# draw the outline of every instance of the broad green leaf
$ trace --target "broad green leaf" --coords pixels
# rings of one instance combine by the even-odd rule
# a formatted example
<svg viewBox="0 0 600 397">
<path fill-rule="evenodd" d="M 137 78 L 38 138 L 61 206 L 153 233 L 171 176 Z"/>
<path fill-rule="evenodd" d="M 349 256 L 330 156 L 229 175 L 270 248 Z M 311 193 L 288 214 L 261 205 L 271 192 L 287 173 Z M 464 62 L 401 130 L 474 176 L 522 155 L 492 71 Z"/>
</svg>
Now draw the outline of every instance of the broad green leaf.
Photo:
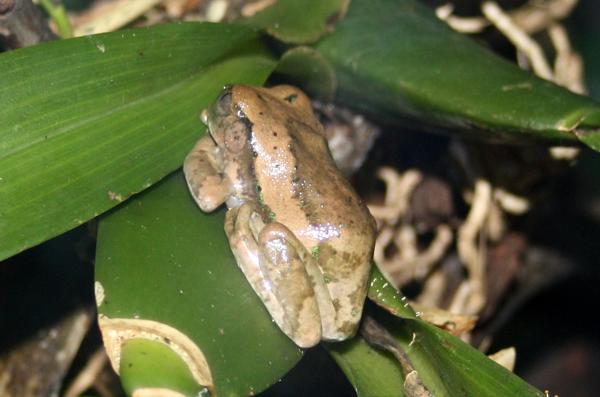
<svg viewBox="0 0 600 397">
<path fill-rule="evenodd" d="M 0 94 L 0 260 L 76 226 L 106 211 L 136 192 L 141 191 L 180 166 L 186 153 L 197 139 L 203 128 L 198 121 L 198 112 L 213 100 L 225 83 L 262 83 L 275 65 L 249 28 L 212 24 L 184 23 L 124 31 L 53 42 L 0 54 L 0 74 L 3 78 Z"/>
<path fill-rule="evenodd" d="M 374 268 L 371 276 L 368 295 L 370 300 L 383 308 L 386 313 L 369 306 L 366 312 L 373 314 L 397 339 L 423 383 L 433 395 L 454 397 L 465 396 L 491 397 L 506 396 L 543 396 L 543 394 L 463 341 L 417 318 L 404 297 L 384 279 L 378 269 Z M 404 388 L 404 375 L 400 365 L 392 355 L 369 346 L 361 337 L 341 344 L 328 344 L 327 348 L 355 388 L 358 396 L 383 395 L 387 396 L 402 395 Z"/>
<path fill-rule="evenodd" d="M 506 396 L 545 396 L 541 392 L 533 387 L 468 344 L 444 331 L 417 318 L 403 296 L 395 288 L 388 284 L 378 270 L 374 270 L 371 276 L 369 298 L 383 308 L 385 312 L 373 310 L 374 316 L 385 328 L 395 336 L 425 385 L 436 396 L 460 397 L 465 396 L 491 397 Z"/>
<path fill-rule="evenodd" d="M 378 269 L 374 268 L 371 275 L 368 294 L 369 299 L 385 310 L 386 313 L 373 310 L 369 313 L 375 313 L 375 318 L 395 336 L 402 347 L 427 388 L 436 396 L 458 397 L 463 396 L 493 397 L 504 396 L 542 396 L 544 394 L 458 338 L 417 318 L 413 309 L 409 306 L 405 297 L 389 283 L 385 279 Z"/>
<path fill-rule="evenodd" d="M 432 10 L 415 0 L 352 0 L 346 16 L 336 24 L 335 31 L 318 42 L 314 46 L 333 67 L 337 84 L 337 101 L 367 114 L 374 119 L 387 122 L 419 122 L 440 131 L 448 130 L 458 134 L 500 141 L 522 141 L 533 138 L 565 143 L 579 140 L 596 150 L 600 150 L 600 106 L 587 97 L 577 95 L 520 69 L 484 48 L 471 39 L 457 33 L 436 18 Z M 308 84 L 314 86 L 320 84 L 318 78 Z M 309 63 L 310 59 L 298 62 Z M 315 78 L 305 73 L 304 77 Z"/>
<path fill-rule="evenodd" d="M 106 340 L 111 330 L 117 328 L 115 320 L 124 319 L 130 329 L 141 323 L 146 330 L 150 327 L 144 321 L 152 321 L 162 326 L 147 332 L 177 348 L 182 333 L 204 354 L 212 375 L 217 395 L 240 396 L 259 392 L 282 377 L 300 358 L 301 352 L 276 326 L 238 268 L 229 248 L 223 229 L 223 210 L 213 214 L 203 214 L 191 197 L 181 173 L 177 172 L 156 186 L 127 202 L 101 219 L 99 227 L 96 266 L 96 277 L 98 285 L 100 324 L 110 351 L 113 344 Z M 149 368 L 147 373 L 138 373 L 137 378 L 152 378 L 154 369 Z M 178 373 L 178 377 L 185 378 L 185 374 Z M 137 379 L 136 387 L 143 387 Z M 176 336 L 165 336 L 165 332 Z"/>
<path fill-rule="evenodd" d="M 370 346 L 361 338 L 357 337 L 349 341 L 335 344 L 331 343 L 326 345 L 328 350 L 345 374 L 354 387 L 358 397 L 384 396 L 389 397 L 404 397 L 403 376 L 399 363 L 390 355 L 386 353 L 375 349 Z"/>
<path fill-rule="evenodd" d="M 271 35 L 283 42 L 288 43 L 301 44 L 314 42 L 328 32 L 334 29 L 335 22 L 345 13 L 350 0 L 311 0 L 307 1 L 287 0 L 277 0 L 274 4 L 240 22 L 243 24 L 266 30 Z"/>
<path fill-rule="evenodd" d="M 536 389 L 520 378 L 461 340 L 421 320 L 415 319 L 400 319 L 386 314 L 377 318 L 390 332 L 394 334 L 427 388 L 437 397 L 469 397 L 473 396 L 482 397 L 516 396 L 523 397 L 543 397 L 544 393 Z"/>
</svg>

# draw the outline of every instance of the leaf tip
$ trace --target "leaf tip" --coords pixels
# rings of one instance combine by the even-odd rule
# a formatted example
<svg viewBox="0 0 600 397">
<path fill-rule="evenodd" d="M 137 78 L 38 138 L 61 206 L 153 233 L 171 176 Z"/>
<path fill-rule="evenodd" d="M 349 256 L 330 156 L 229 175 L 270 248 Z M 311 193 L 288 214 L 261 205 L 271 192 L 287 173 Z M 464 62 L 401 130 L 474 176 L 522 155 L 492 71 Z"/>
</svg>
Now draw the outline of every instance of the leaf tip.
<svg viewBox="0 0 600 397">
<path fill-rule="evenodd" d="M 559 128 L 562 130 L 573 133 L 577 138 L 595 151 L 600 151 L 600 109 L 596 108 L 586 108 L 578 111 L 568 117 L 565 120 Z"/>
</svg>

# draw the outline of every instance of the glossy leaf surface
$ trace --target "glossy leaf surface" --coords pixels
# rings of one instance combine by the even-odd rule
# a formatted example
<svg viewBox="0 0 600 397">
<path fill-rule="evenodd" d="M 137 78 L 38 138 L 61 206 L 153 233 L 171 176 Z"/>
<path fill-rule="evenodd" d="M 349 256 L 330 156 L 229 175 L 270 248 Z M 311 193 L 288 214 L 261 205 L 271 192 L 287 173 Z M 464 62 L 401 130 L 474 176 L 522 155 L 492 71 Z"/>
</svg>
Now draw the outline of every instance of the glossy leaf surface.
<svg viewBox="0 0 600 397">
<path fill-rule="evenodd" d="M 275 65 L 259 44 L 253 32 L 245 27 L 210 24 L 185 23 L 124 31 L 53 42 L 0 54 L 0 74 L 3 78 L 0 94 L 0 260 L 87 221 L 119 203 L 134 193 L 144 189 L 180 166 L 186 153 L 204 129 L 198 121 L 198 112 L 213 100 L 224 84 L 237 82 L 262 83 Z"/>
<path fill-rule="evenodd" d="M 338 344 L 328 344 L 326 347 L 354 387 L 358 397 L 380 396 L 395 397 L 404 397 L 403 376 L 400 366 L 390 354 L 375 349 L 370 346 L 361 338 L 357 337 L 352 340 Z"/>
<path fill-rule="evenodd" d="M 444 131 L 491 140 L 519 142 L 534 139 L 543 139 L 564 143 L 579 140 L 600 151 L 600 106 L 587 97 L 577 95 L 522 70 L 466 37 L 455 32 L 436 18 L 431 9 L 415 0 L 352 0 L 347 15 L 336 25 L 335 32 L 316 43 L 315 47 L 333 66 L 337 82 L 337 101 L 368 114 L 373 119 L 390 122 L 406 122 L 424 124 L 437 131 Z"/>
<path fill-rule="evenodd" d="M 102 287 L 104 298 L 98 312 L 110 319 L 150 320 L 173 328 L 187 336 L 203 353 L 209 365 L 217 394 L 229 396 L 257 393 L 282 377 L 300 359 L 300 351 L 276 326 L 238 268 L 228 246 L 223 230 L 223 210 L 213 214 L 203 214 L 190 196 L 182 174 L 178 171 L 156 186 L 129 201 L 103 218 L 99 227 L 96 266 L 96 278 Z M 175 345 L 177 337 L 168 338 Z M 151 373 L 144 376 L 152 378 Z"/>
<path fill-rule="evenodd" d="M 120 378 L 124 389 L 130 395 L 141 389 L 163 389 L 175 391 L 187 397 L 208 396 L 208 390 L 196 382 L 186 365 L 169 347 L 162 343 L 144 339 L 134 339 L 125 343 L 123 347 L 120 365 Z"/>
<path fill-rule="evenodd" d="M 397 339 L 428 390 L 437 396 L 459 397 L 464 396 L 493 397 L 504 396 L 543 397 L 544 393 L 536 389 L 520 378 L 461 340 L 421 320 L 415 319 L 401 319 L 386 315 L 377 318 Z"/>
</svg>

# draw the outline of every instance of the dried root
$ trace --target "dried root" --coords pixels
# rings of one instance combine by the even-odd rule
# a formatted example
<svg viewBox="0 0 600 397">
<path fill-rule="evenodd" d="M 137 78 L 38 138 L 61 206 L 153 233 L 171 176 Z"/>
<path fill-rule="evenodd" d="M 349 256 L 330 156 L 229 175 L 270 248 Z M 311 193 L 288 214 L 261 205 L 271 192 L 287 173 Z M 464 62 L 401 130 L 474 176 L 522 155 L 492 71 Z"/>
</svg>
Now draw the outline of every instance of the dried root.
<svg viewBox="0 0 600 397">
<path fill-rule="evenodd" d="M 580 56 L 573 51 L 567 33 L 559 21 L 569 15 L 577 3 L 577 0 L 531 0 L 520 8 L 509 12 L 503 10 L 496 2 L 490 1 L 483 2 L 481 8 L 483 17 L 466 18 L 453 15 L 453 7 L 450 3 L 440 7 L 436 10 L 437 16 L 448 23 L 454 29 L 463 33 L 478 33 L 490 26 L 495 26 L 517 49 L 523 66 L 531 65 L 534 73 L 543 78 L 552 81 L 577 93 L 585 93 L 585 87 L 583 81 L 583 65 Z M 553 67 L 549 64 L 542 48 L 532 35 L 544 32 L 548 33 L 556 54 Z"/>
<path fill-rule="evenodd" d="M 490 276 L 487 266 L 489 248 L 506 240 L 510 230 L 507 217 L 525 215 L 531 207 L 529 200 L 494 184 L 485 174 L 477 160 L 470 157 L 462 144 L 457 143 L 458 149 L 450 153 L 460 164 L 466 177 L 467 188 L 463 195 L 468 210 L 462 219 L 446 220 L 432 227 L 424 233 L 414 215 L 414 195 L 427 176 L 413 169 L 400 173 L 386 166 L 377 174 L 386 186 L 384 204 L 368 206 L 377 221 L 379 230 L 374 257 L 388 279 L 399 288 L 415 282 L 421 285 L 420 293 L 413 299 L 419 307 L 431 307 L 444 310 L 437 313 L 437 320 L 457 315 L 468 320 L 469 327 L 459 327 L 459 332 L 465 336 L 488 303 L 493 306 L 496 297 L 488 297 L 487 281 Z M 539 76 L 563 86 L 576 93 L 585 93 L 581 57 L 572 50 L 567 33 L 559 21 L 568 16 L 576 4 L 577 0 L 532 0 L 516 10 L 504 11 L 494 1 L 483 1 L 481 8 L 482 16 L 473 18 L 460 17 L 453 14 L 453 5 L 447 4 L 436 10 L 438 17 L 460 32 L 467 33 L 478 33 L 487 28 L 496 28 L 515 46 L 521 67 L 530 68 Z M 549 150 L 554 160 L 573 160 L 578 154 L 578 148 L 554 147 Z M 550 41 L 554 58 L 551 62 L 536 38 L 536 34 L 546 34 Z"/>
<path fill-rule="evenodd" d="M 387 185 L 384 205 L 370 205 L 369 209 L 376 219 L 380 227 L 380 231 L 376 242 L 374 258 L 388 278 L 398 287 L 414 279 L 420 280 L 425 278 L 430 272 L 433 267 L 444 255 L 453 238 L 451 228 L 445 224 L 438 225 L 435 231 L 435 235 L 429 246 L 422 250 L 419 249 L 418 238 L 416 228 L 404 219 L 410 206 L 411 194 L 423 178 L 417 170 L 409 170 L 401 174 L 390 168 L 385 167 L 381 169 L 378 175 Z M 394 252 L 390 256 L 385 252 L 390 250 Z"/>
<path fill-rule="evenodd" d="M 483 17 L 467 18 L 452 15 L 453 7 L 450 3 L 440 7 L 436 10 L 437 16 L 448 23 L 454 29 L 463 33 L 478 33 L 490 26 L 497 28 L 517 49 L 517 59 L 520 66 L 527 69 L 530 65 L 534 73 L 538 76 L 562 86 L 576 93 L 582 94 L 586 92 L 584 82 L 584 72 L 582 59 L 571 47 L 567 32 L 559 21 L 569 15 L 578 2 L 577 0 L 531 0 L 519 9 L 509 12 L 502 10 L 498 4 L 492 1 L 483 2 L 481 8 Z M 572 147 L 552 147 L 549 152 L 554 159 L 571 161 L 577 157 L 580 149 Z M 552 44 L 555 54 L 555 58 L 552 66 L 548 61 L 540 44 L 534 39 L 533 35 L 546 32 Z"/>
<path fill-rule="evenodd" d="M 378 175 L 387 186 L 383 205 L 370 205 L 369 208 L 378 222 L 379 230 L 375 248 L 374 258 L 388 279 L 399 288 L 413 281 L 424 283 L 422 294 L 416 299 L 426 306 L 438 306 L 441 301 L 441 293 L 447 284 L 443 275 L 436 271 L 436 267 L 446 257 L 453 242 L 456 242 L 456 253 L 468 274 L 457 288 L 449 306 L 450 312 L 472 315 L 479 313 L 485 304 L 486 248 L 489 243 L 498 241 L 506 234 L 505 213 L 522 214 L 528 210 L 530 204 L 526 199 L 510 193 L 501 188 L 494 188 L 489 181 L 480 178 L 475 182 L 473 192 L 465 192 L 465 199 L 470 205 L 470 210 L 461 225 L 453 228 L 450 224 L 442 222 L 429 231 L 432 237 L 426 245 L 422 243 L 416 224 L 420 221 L 411 214 L 411 205 L 414 192 L 426 177 L 416 170 L 409 170 L 401 174 L 390 168 L 386 167 L 381 169 Z"/>
</svg>

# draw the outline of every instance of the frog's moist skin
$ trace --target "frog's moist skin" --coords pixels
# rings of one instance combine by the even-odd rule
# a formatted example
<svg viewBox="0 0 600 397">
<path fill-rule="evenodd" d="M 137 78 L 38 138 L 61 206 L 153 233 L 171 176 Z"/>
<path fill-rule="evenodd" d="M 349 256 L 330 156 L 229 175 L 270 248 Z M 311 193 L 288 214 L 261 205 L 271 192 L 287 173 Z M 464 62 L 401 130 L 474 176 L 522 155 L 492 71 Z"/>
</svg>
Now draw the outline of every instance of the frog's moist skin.
<svg viewBox="0 0 600 397">
<path fill-rule="evenodd" d="M 280 328 L 300 347 L 310 347 L 322 340 L 337 341 L 346 339 L 356 332 L 365 299 L 375 237 L 375 222 L 365 206 L 335 166 L 328 149 L 322 127 L 314 116 L 309 99 L 298 89 L 285 85 L 267 88 L 237 85 L 226 87 L 212 107 L 203 113 L 203 120 L 208 126 L 210 133 L 202 137 L 185 160 L 184 171 L 191 193 L 202 210 L 210 212 L 225 202 L 229 208 L 226 216 L 225 230 L 239 266 Z"/>
</svg>

